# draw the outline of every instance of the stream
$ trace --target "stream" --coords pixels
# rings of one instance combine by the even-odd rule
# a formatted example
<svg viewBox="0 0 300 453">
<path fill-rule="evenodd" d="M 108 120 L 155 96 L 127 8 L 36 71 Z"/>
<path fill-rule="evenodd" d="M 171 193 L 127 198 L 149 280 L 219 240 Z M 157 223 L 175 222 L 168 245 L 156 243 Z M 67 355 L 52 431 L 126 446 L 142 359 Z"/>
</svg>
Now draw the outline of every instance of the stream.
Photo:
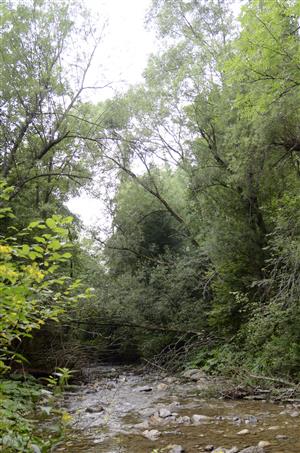
<svg viewBox="0 0 300 453">
<path fill-rule="evenodd" d="M 128 367 L 107 367 L 104 366 L 86 370 L 90 383 L 78 387 L 75 392 L 65 392 L 61 404 L 73 417 L 65 441 L 56 447 L 55 452 L 66 452 L 117 453 L 126 452 L 135 453 L 168 452 L 177 453 L 184 452 L 188 453 L 210 451 L 239 452 L 248 447 L 262 446 L 259 448 L 249 449 L 249 453 L 300 453 L 300 404 L 276 404 L 263 400 L 258 401 L 248 400 L 226 400 L 209 398 L 210 381 L 200 372 L 187 372 L 182 376 L 168 376 L 157 373 L 147 373 Z"/>
</svg>

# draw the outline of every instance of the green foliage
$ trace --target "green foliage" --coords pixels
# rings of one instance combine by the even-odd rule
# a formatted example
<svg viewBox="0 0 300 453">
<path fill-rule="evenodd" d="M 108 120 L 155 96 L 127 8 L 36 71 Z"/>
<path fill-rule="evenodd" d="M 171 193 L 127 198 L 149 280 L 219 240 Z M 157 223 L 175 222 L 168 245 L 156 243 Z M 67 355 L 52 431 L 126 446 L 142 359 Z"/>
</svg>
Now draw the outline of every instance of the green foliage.
<svg viewBox="0 0 300 453">
<path fill-rule="evenodd" d="M 299 1 L 252 1 L 243 6 L 238 30 L 232 23 L 232 16 L 226 2 L 213 0 L 196 2 L 153 0 L 149 20 L 155 23 L 164 43 L 164 52 L 150 58 L 145 74 L 145 83 L 115 101 L 120 108 L 120 121 L 115 121 L 117 147 L 107 146 L 111 153 L 104 156 L 119 177 L 113 204 L 113 232 L 106 242 L 104 253 L 107 269 L 105 277 L 97 287 L 98 305 L 95 310 L 121 322 L 175 327 L 179 330 L 200 330 L 215 341 L 195 355 L 194 362 L 212 372 L 235 373 L 242 366 L 264 373 L 288 374 L 295 379 L 299 379 L 299 299 L 300 295 L 299 266 L 299 153 L 300 149 L 299 108 Z M 114 333 L 126 336 L 126 349 L 130 343 L 143 355 L 150 351 L 154 354 L 174 340 L 174 336 L 116 329 Z"/>
<path fill-rule="evenodd" d="M 61 438 L 63 431 L 63 425 L 58 425 L 58 433 L 45 435 L 41 436 L 37 434 L 36 423 L 33 419 L 34 411 L 37 411 L 37 404 L 40 404 L 38 413 L 36 412 L 34 418 L 43 418 L 43 413 L 49 415 L 52 409 L 51 393 L 46 391 L 32 379 L 22 382 L 16 380 L 0 380 L 0 448 L 7 453 L 14 452 L 27 452 L 32 451 L 44 453 L 48 452 Z"/>
<path fill-rule="evenodd" d="M 57 368 L 54 374 L 48 378 L 47 377 L 48 386 L 55 389 L 56 390 L 60 393 L 64 391 L 65 387 L 68 385 L 69 381 L 72 377 L 72 375 L 76 372 L 73 370 L 71 370 L 65 367 L 61 368 Z"/>
<path fill-rule="evenodd" d="M 67 240 L 68 232 L 66 226 L 71 222 L 70 218 L 64 219 L 60 216 L 54 216 L 46 221 L 32 222 L 28 227 L 11 235 L 6 234 L 0 237 L 0 287 L 1 309 L 0 325 L 1 337 L 1 372 L 5 370 L 6 366 L 4 362 L 10 356 L 14 357 L 14 350 L 15 342 L 20 340 L 24 337 L 31 335 L 32 331 L 40 328 L 48 319 L 57 320 L 67 307 L 74 304 L 79 296 L 74 294 L 78 289 L 78 282 L 60 273 L 60 269 L 72 257 L 71 253 L 66 251 L 70 249 L 71 245 Z M 0 207 L 1 218 L 13 216 L 11 209 L 6 207 Z M 2 183 L 4 190 L 1 196 L 2 203 L 7 197 L 7 187 Z"/>
</svg>

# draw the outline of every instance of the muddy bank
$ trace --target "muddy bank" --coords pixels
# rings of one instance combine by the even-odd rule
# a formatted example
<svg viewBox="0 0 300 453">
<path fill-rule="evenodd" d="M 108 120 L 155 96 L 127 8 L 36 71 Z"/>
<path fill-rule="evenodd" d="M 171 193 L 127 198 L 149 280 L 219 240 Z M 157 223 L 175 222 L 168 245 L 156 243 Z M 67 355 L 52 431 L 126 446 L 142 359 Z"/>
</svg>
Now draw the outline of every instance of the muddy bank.
<svg viewBox="0 0 300 453">
<path fill-rule="evenodd" d="M 201 372 L 196 379 L 191 380 L 191 376 L 182 377 L 164 376 L 157 374 L 147 374 L 123 367 L 100 367 L 92 371 L 91 383 L 77 389 L 76 393 L 66 392 L 61 405 L 73 416 L 69 431 L 65 442 L 56 447 L 55 451 L 106 453 L 124 452 L 137 453 L 168 452 L 172 450 L 176 453 L 181 451 L 186 453 L 212 451 L 220 447 L 237 452 L 251 446 L 263 446 L 252 452 L 293 453 L 300 453 L 300 404 L 272 404 L 265 400 L 259 401 L 241 400 L 237 401 L 206 398 L 211 384 Z"/>
</svg>

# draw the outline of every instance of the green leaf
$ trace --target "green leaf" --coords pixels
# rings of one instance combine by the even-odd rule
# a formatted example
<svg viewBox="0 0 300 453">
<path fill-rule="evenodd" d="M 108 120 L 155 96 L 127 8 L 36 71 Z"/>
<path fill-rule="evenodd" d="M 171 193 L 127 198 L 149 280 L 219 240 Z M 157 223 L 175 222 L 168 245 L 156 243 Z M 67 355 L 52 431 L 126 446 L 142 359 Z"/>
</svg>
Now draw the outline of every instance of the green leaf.
<svg viewBox="0 0 300 453">
<path fill-rule="evenodd" d="M 48 244 L 49 249 L 51 249 L 55 251 L 55 250 L 59 250 L 61 247 L 61 242 L 60 244 L 59 240 L 56 239 L 52 241 Z"/>
<path fill-rule="evenodd" d="M 48 227 L 53 230 L 55 230 L 57 226 L 56 222 L 51 218 L 50 218 L 45 221 L 45 222 Z"/>
</svg>

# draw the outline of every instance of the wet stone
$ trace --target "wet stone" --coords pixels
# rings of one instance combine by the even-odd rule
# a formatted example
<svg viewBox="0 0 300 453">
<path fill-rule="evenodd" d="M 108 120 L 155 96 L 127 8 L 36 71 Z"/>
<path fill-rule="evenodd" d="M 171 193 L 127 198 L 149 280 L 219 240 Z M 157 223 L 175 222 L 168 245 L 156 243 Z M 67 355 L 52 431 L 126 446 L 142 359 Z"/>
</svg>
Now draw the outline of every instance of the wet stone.
<svg viewBox="0 0 300 453">
<path fill-rule="evenodd" d="M 159 411 L 159 416 L 162 418 L 166 418 L 171 416 L 172 414 L 170 410 L 166 408 L 161 408 Z"/>
<path fill-rule="evenodd" d="M 151 408 L 146 408 L 141 410 L 140 409 L 139 414 L 143 417 L 149 417 L 155 414 L 156 410 L 157 409 Z"/>
<path fill-rule="evenodd" d="M 159 391 L 163 391 L 167 389 L 168 387 L 169 386 L 165 383 L 160 383 L 159 385 L 158 383 L 157 390 Z"/>
<path fill-rule="evenodd" d="M 135 390 L 135 391 L 140 392 L 150 392 L 154 389 L 152 387 L 148 386 L 143 386 L 141 387 L 137 387 Z"/>
<path fill-rule="evenodd" d="M 100 413 L 104 411 L 104 408 L 100 405 L 98 406 L 91 406 L 86 408 L 85 411 L 85 412 L 90 413 Z"/>
<path fill-rule="evenodd" d="M 288 436 L 286 435 L 280 435 L 280 434 L 276 436 L 276 439 L 279 440 L 287 440 L 288 438 Z"/>
<path fill-rule="evenodd" d="M 244 429 L 240 431 L 236 434 L 241 435 L 246 435 L 250 433 L 251 432 L 247 429 Z"/>
<path fill-rule="evenodd" d="M 142 432 L 143 436 L 152 441 L 157 440 L 160 436 L 161 435 L 160 431 L 156 430 L 146 430 Z"/>
<path fill-rule="evenodd" d="M 251 415 L 249 416 L 247 416 L 245 420 L 245 423 L 248 424 L 255 424 L 259 421 L 258 420 L 255 416 Z"/>
<path fill-rule="evenodd" d="M 258 447 L 259 447 L 263 448 L 271 445 L 272 444 L 268 441 L 261 441 L 258 443 Z"/>
<path fill-rule="evenodd" d="M 169 453 L 183 453 L 185 452 L 184 448 L 180 445 L 174 445 L 170 446 L 171 449 L 169 451 Z"/>
<path fill-rule="evenodd" d="M 203 415 L 194 414 L 191 418 L 192 423 L 194 424 L 198 424 L 209 421 L 210 419 L 210 417 Z"/>
</svg>

